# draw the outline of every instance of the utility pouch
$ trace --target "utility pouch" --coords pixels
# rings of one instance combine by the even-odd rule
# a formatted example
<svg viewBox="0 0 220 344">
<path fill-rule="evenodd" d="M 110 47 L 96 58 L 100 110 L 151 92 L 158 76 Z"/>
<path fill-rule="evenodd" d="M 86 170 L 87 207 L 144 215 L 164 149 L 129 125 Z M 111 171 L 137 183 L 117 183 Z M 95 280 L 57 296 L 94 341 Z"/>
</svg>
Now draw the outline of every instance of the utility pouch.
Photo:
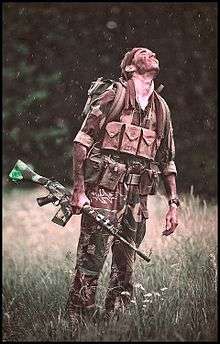
<svg viewBox="0 0 220 344">
<path fill-rule="evenodd" d="M 117 150 L 118 150 L 120 142 L 121 132 L 124 125 L 123 123 L 119 122 L 109 122 L 106 126 L 105 135 L 102 144 L 102 148 L 106 149 Z"/>
<path fill-rule="evenodd" d="M 159 172 L 157 172 L 153 171 L 152 176 L 152 184 L 151 189 L 149 195 L 156 195 L 158 189 L 159 183 Z"/>
<path fill-rule="evenodd" d="M 120 180 L 123 174 L 125 174 L 126 170 L 126 165 L 113 161 L 109 159 L 110 160 L 106 160 L 106 163 L 104 172 L 99 183 L 99 187 L 100 186 L 109 190 L 110 190 L 114 191 Z"/>
<path fill-rule="evenodd" d="M 157 148 L 156 145 L 156 132 L 149 129 L 142 128 L 142 133 L 139 148 L 138 146 L 138 150 L 137 155 L 140 156 L 150 159 L 154 158 L 156 153 Z"/>
<path fill-rule="evenodd" d="M 101 154 L 100 150 L 94 150 L 93 148 L 93 151 L 86 159 L 84 163 L 84 182 L 90 184 L 95 184 L 99 182 L 100 178 L 101 175 L 105 167 L 105 163 L 102 155 Z"/>
<path fill-rule="evenodd" d="M 125 127 L 121 144 L 120 151 L 122 152 L 129 153 L 133 155 L 136 155 L 139 142 L 139 140 L 141 133 L 141 127 L 136 126 L 134 125 L 126 124 Z"/>
<path fill-rule="evenodd" d="M 145 170 L 141 175 L 139 185 L 139 192 L 141 196 L 148 195 L 151 193 L 152 183 L 152 171 L 150 170 Z"/>
<path fill-rule="evenodd" d="M 139 189 L 140 195 L 155 195 L 157 192 L 158 187 L 159 183 L 159 174 L 160 174 L 159 170 L 157 166 L 155 166 L 151 169 L 146 169 L 141 175 L 139 185 Z"/>
</svg>

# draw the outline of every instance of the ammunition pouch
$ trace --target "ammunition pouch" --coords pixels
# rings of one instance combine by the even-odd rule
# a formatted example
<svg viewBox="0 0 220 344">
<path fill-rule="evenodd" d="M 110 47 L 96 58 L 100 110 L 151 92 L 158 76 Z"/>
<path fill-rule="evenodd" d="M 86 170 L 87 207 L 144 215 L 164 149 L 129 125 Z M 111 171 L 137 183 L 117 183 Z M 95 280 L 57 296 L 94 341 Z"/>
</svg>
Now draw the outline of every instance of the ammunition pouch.
<svg viewBox="0 0 220 344">
<path fill-rule="evenodd" d="M 106 126 L 105 131 L 105 135 L 102 144 L 102 148 L 107 149 L 113 150 L 117 151 L 120 146 L 120 141 L 121 133 L 124 127 L 124 124 L 120 122 L 109 122 Z"/>
<path fill-rule="evenodd" d="M 102 142 L 102 148 L 116 151 L 146 158 L 151 160 L 155 158 L 156 153 L 159 146 L 160 142 L 156 136 L 156 132 L 149 129 L 146 129 L 138 126 L 120 122 L 114 122 L 116 121 L 107 123 L 105 130 L 104 138 Z"/>
<path fill-rule="evenodd" d="M 141 134 L 141 127 L 135 126 L 136 125 L 125 124 L 124 130 L 121 134 L 122 138 L 121 144 L 118 148 L 121 152 L 128 153 L 133 154 L 131 155 L 136 155 Z"/>
<path fill-rule="evenodd" d="M 126 165 L 124 164 L 119 163 L 109 159 L 106 159 L 105 162 L 106 163 L 105 167 L 105 171 L 104 171 L 100 180 L 99 185 L 104 188 L 114 191 L 120 180 L 123 175 L 125 175 L 126 171 Z"/>
<path fill-rule="evenodd" d="M 100 179 L 102 172 L 105 166 L 105 163 L 102 155 L 99 149 L 93 148 L 92 151 L 90 151 L 84 163 L 84 182 L 90 184 L 97 184 L 97 183 Z"/>
<path fill-rule="evenodd" d="M 157 144 L 156 136 L 156 132 L 151 130 L 142 128 L 142 135 L 141 135 L 137 153 L 137 155 L 143 157 L 151 159 L 155 157 L 157 148 L 156 146 Z"/>
<path fill-rule="evenodd" d="M 98 185 L 101 187 L 114 191 L 121 178 L 125 174 L 126 170 L 126 165 L 115 161 L 109 157 L 102 154 L 99 149 L 93 148 L 91 153 L 85 161 L 84 166 L 84 182 L 90 184 Z"/>
<path fill-rule="evenodd" d="M 96 157 L 90 157 L 92 158 L 87 158 L 84 163 L 84 182 L 90 184 L 94 184 L 98 182 L 100 178 L 103 168 L 103 166 L 102 168 L 103 163 L 102 159 L 94 158 Z"/>
</svg>

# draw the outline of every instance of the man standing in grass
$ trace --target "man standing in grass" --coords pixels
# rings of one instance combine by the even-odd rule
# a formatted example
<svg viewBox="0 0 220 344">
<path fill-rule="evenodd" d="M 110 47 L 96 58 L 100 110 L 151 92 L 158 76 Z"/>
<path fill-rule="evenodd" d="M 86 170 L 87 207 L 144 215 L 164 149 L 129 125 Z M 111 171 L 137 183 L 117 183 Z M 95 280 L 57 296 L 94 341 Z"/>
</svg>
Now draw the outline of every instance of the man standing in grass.
<svg viewBox="0 0 220 344">
<path fill-rule="evenodd" d="M 168 210 L 166 216 L 166 228 L 163 234 L 168 235 L 174 232 L 177 225 L 177 208 L 179 204 L 176 188 L 176 168 L 174 160 L 175 150 L 170 112 L 167 104 L 154 88 L 154 80 L 159 72 L 159 62 L 154 52 L 145 48 L 135 48 L 126 53 L 121 63 L 122 76 L 118 82 L 104 80 L 100 83 L 105 86 L 92 100 L 85 120 L 74 140 L 73 156 L 74 184 L 71 203 L 74 214 L 80 214 L 83 205 L 87 203 L 109 218 L 115 224 L 120 224 L 120 235 L 138 248 L 145 235 L 148 214 L 147 206 L 148 194 L 154 194 L 159 172 L 163 179 L 168 199 Z M 133 293 L 133 283 L 132 278 L 135 259 L 135 252 L 98 226 L 94 221 L 83 213 L 81 221 L 81 231 L 78 245 L 75 275 L 70 289 L 69 300 L 69 312 L 73 325 L 95 311 L 95 297 L 99 277 L 108 252 L 112 249 L 112 261 L 110 279 L 105 300 L 105 316 L 108 317 L 116 311 L 125 309 L 129 304 Z"/>
</svg>

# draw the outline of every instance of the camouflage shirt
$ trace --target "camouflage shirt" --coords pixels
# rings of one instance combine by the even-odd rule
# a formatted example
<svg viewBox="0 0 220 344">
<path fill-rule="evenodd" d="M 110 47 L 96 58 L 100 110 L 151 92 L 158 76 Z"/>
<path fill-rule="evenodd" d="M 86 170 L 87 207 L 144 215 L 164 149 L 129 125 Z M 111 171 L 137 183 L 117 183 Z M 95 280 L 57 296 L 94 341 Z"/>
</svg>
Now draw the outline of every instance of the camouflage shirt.
<svg viewBox="0 0 220 344">
<path fill-rule="evenodd" d="M 105 92 L 104 92 L 91 104 L 90 109 L 79 131 L 74 140 L 74 142 L 78 142 L 87 147 L 87 148 L 91 148 L 93 144 L 98 142 L 100 139 L 100 132 L 105 122 L 106 117 L 115 97 L 116 89 L 113 83 Z M 158 163 L 162 174 L 167 175 L 171 173 L 177 173 L 176 167 L 174 162 L 175 156 L 175 148 L 172 124 L 169 107 L 163 98 L 157 95 L 159 98 L 162 106 L 166 108 L 166 116 L 164 126 L 164 134 L 157 152 L 156 159 L 155 159 Z M 136 102 L 132 124 L 136 125 L 145 126 L 146 118 L 147 116 L 149 118 L 148 123 L 148 129 L 155 130 L 157 122 L 155 102 L 149 102 L 147 106 L 143 112 L 138 103 Z"/>
</svg>

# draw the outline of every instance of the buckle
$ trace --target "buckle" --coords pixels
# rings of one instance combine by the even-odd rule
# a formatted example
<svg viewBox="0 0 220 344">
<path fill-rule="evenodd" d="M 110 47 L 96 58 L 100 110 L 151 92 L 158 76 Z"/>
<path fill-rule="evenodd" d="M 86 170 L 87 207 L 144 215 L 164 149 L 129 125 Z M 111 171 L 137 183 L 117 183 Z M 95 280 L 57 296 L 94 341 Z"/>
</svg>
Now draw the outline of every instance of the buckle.
<svg viewBox="0 0 220 344">
<path fill-rule="evenodd" d="M 124 182 L 129 185 L 139 185 L 140 179 L 140 175 L 138 174 L 134 174 L 130 173 L 130 174 L 125 175 Z"/>
</svg>

